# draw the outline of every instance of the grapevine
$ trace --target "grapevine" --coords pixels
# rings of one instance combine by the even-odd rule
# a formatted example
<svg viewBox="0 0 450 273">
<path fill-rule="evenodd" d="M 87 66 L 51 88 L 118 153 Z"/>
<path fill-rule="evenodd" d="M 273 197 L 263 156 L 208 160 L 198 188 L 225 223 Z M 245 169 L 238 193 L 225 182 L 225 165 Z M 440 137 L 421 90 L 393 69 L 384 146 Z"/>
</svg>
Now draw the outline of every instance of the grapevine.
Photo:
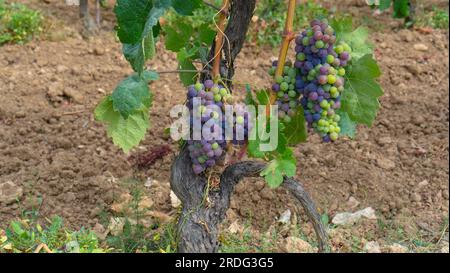
<svg viewBox="0 0 450 273">
<path fill-rule="evenodd" d="M 235 103 L 233 92 L 234 61 L 242 47 L 255 5 L 255 0 L 242 1 L 224 0 L 216 15 L 215 28 L 209 29 L 206 24 L 197 29 L 182 23 L 175 26 L 160 26 L 159 19 L 171 8 L 181 16 L 188 16 L 204 2 L 199 0 L 188 1 L 168 0 L 118 0 L 115 9 L 118 24 L 117 33 L 122 46 L 123 54 L 135 72 L 120 82 L 114 91 L 100 102 L 95 111 L 96 119 L 106 123 L 108 136 L 127 153 L 140 143 L 149 127 L 149 112 L 153 98 L 149 83 L 158 80 L 161 73 L 146 68 L 146 62 L 157 55 L 155 43 L 159 36 L 164 36 L 165 47 L 177 54 L 178 65 L 175 69 L 185 87 L 186 106 L 188 110 L 189 135 L 172 165 L 171 184 L 173 190 L 183 203 L 183 207 L 178 224 L 179 241 L 178 251 L 217 252 L 218 226 L 225 216 L 234 186 L 244 177 L 260 175 L 272 189 L 283 185 L 300 201 L 313 225 L 316 232 L 320 252 L 327 249 L 327 240 L 324 228 L 314 203 L 295 177 L 298 173 L 294 147 L 308 140 L 308 130 L 319 134 L 324 143 L 339 141 L 340 136 L 354 138 L 357 124 L 372 125 L 379 107 L 379 98 L 383 92 L 377 80 L 381 73 L 373 56 L 373 50 L 368 40 L 368 31 L 362 27 L 353 30 L 353 24 L 348 18 L 328 20 L 315 18 L 307 29 L 300 31 L 293 25 L 296 5 L 296 0 L 289 0 L 285 27 L 277 61 L 273 62 L 269 72 L 273 79 L 267 86 L 267 90 L 248 89 L 245 103 Z M 225 155 L 232 145 L 239 145 L 242 152 L 255 161 L 230 162 L 225 160 Z M 213 167 L 223 174 L 215 180 L 221 180 L 216 190 L 209 191 L 210 177 L 217 174 L 208 171 Z M 295 41 L 295 60 L 287 60 L 291 41 Z M 253 116 L 247 106 L 262 107 L 263 111 Z M 234 111 L 230 119 L 225 116 L 227 106 L 234 106 Z M 275 132 L 275 140 L 266 137 L 260 132 Z M 208 229 L 200 228 L 197 221 L 206 221 Z M 227 129 L 231 128 L 231 138 L 227 139 Z M 201 63 L 202 67 L 199 71 L 196 63 Z"/>
</svg>

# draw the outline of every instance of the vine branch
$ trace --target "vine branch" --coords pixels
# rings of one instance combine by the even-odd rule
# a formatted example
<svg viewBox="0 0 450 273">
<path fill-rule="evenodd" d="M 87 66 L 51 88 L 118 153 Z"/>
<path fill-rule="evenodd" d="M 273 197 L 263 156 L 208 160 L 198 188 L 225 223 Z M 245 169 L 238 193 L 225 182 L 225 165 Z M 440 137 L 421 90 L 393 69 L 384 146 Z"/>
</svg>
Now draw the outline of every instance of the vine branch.
<svg viewBox="0 0 450 273">
<path fill-rule="evenodd" d="M 220 75 L 220 70 L 221 52 L 223 45 L 224 35 L 225 23 L 227 16 L 227 11 L 229 4 L 229 0 L 223 0 L 223 4 L 222 7 L 219 12 L 220 13 L 219 17 L 219 21 L 217 25 L 218 31 L 216 36 L 215 45 L 214 58 L 213 62 L 212 75 L 213 79 L 217 79 Z"/>
</svg>

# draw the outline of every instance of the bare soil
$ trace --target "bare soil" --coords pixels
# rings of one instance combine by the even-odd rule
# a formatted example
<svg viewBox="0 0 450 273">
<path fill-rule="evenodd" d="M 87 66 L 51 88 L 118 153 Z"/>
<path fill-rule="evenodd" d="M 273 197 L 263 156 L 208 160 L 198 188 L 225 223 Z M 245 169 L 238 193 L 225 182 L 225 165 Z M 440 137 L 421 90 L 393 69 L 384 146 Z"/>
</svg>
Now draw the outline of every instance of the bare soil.
<svg viewBox="0 0 450 273">
<path fill-rule="evenodd" d="M 23 188 L 23 195 L 19 202 L 0 206 L 0 227 L 5 227 L 7 221 L 38 205 L 38 196 L 43 200 L 40 210 L 41 216 L 61 215 L 73 227 L 93 226 L 100 221 L 100 213 L 104 211 L 111 213 L 110 206 L 124 190 L 119 181 L 132 177 L 144 180 L 149 178 L 161 186 L 147 189 L 146 193 L 154 202 L 153 209 L 170 215 L 175 213 L 170 204 L 169 173 L 171 162 L 177 151 L 177 144 L 165 137 L 164 130 L 171 121 L 168 113 L 172 106 L 184 102 L 185 91 L 175 74 L 162 74 L 161 79 L 150 85 L 155 98 L 151 112 L 152 127 L 146 138 L 133 154 L 164 144 L 170 144 L 173 152 L 146 170 L 137 170 L 106 136 L 104 127 L 93 119 L 93 108 L 105 94 L 110 93 L 118 82 L 132 72 L 122 54 L 113 32 L 114 17 L 110 9 L 105 13 L 101 31 L 90 38 L 82 38 L 77 8 L 65 6 L 62 1 L 51 2 L 31 1 L 33 7 L 40 8 L 55 25 L 54 32 L 45 39 L 33 41 L 25 45 L 6 45 L 0 48 L 0 183 L 10 181 Z M 322 144 L 317 136 L 311 135 L 308 142 L 297 147 L 295 151 L 298 159 L 298 176 L 314 199 L 321 212 L 331 216 L 343 211 L 353 211 L 370 206 L 374 208 L 381 219 L 395 223 L 414 235 L 419 229 L 438 234 L 449 212 L 449 104 L 449 41 L 448 30 L 434 30 L 430 33 L 399 28 L 399 23 L 382 14 L 379 20 L 385 27 L 372 33 L 371 38 L 376 47 L 376 56 L 383 72 L 381 83 L 386 93 L 381 99 L 381 110 L 372 128 L 360 126 L 355 140 L 342 139 L 333 144 Z M 263 231 L 269 228 L 287 208 L 300 217 L 302 213 L 294 199 L 282 189 L 271 191 L 261 180 L 249 179 L 238 185 L 232 200 L 228 221 L 250 222 L 254 228 Z M 239 84 L 249 83 L 257 89 L 269 86 L 270 79 L 266 72 L 272 59 L 276 58 L 276 49 L 258 48 L 247 44 L 237 60 L 236 93 L 243 92 Z M 175 56 L 158 45 L 160 55 L 148 65 L 155 70 L 173 70 L 176 66 Z M 376 230 L 375 239 L 387 237 L 379 228 L 353 228 L 353 232 L 362 236 L 369 230 Z M 371 16 L 368 7 L 357 7 L 357 16 Z M 344 251 L 351 251 L 342 247 L 337 235 L 333 242 L 335 248 Z M 360 204 L 356 208 L 347 202 L 351 198 L 358 200 Z M 416 44 L 424 44 L 427 49 L 423 51 L 414 49 Z M 306 233 L 312 233 L 311 228 L 306 227 Z"/>
</svg>

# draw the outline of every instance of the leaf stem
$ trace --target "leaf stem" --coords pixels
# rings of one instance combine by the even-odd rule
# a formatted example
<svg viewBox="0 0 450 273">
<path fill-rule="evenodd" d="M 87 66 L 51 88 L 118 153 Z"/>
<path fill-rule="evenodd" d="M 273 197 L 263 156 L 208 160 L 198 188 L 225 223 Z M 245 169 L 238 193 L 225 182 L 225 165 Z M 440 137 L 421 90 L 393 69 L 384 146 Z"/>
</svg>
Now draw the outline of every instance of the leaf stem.
<svg viewBox="0 0 450 273">
<path fill-rule="evenodd" d="M 229 0 L 223 0 L 223 4 L 219 12 L 220 14 L 219 21 L 217 25 L 218 31 L 216 37 L 215 44 L 214 63 L 213 61 L 212 75 L 213 79 L 220 77 L 220 69 L 221 51 L 223 47 L 224 33 L 225 25 L 225 21 L 228 15 L 227 11 L 229 4 Z"/>
<path fill-rule="evenodd" d="M 215 11 L 220 11 L 220 8 L 211 3 L 208 3 L 210 2 L 204 0 L 203 2 L 204 4 L 205 5 L 211 8 L 217 10 Z"/>
</svg>

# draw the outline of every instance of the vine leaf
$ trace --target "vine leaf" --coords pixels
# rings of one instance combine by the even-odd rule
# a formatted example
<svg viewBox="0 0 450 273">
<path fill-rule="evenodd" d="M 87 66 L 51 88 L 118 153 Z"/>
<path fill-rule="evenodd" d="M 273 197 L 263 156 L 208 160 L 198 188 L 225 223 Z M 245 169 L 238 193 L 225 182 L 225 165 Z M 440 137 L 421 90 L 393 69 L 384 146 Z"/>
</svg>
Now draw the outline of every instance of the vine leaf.
<svg viewBox="0 0 450 273">
<path fill-rule="evenodd" d="M 198 73 L 196 72 L 197 68 L 194 65 L 192 61 L 194 59 L 198 56 L 198 49 L 200 48 L 193 48 L 189 50 L 185 49 L 187 48 L 183 48 L 179 51 L 177 55 L 177 59 L 179 63 L 179 69 L 182 70 L 189 70 L 193 72 L 188 72 L 184 71 L 179 73 L 180 80 L 181 80 L 185 87 L 193 84 L 197 81 Z"/>
<path fill-rule="evenodd" d="M 190 1 L 184 0 L 172 0 L 172 5 L 176 12 L 182 15 L 188 16 L 193 15 L 193 11 L 198 8 L 200 8 L 203 3 L 201 0 L 188 0 Z"/>
<path fill-rule="evenodd" d="M 117 20 L 117 32 L 119 39 L 123 45 L 123 52 L 125 57 L 135 71 L 141 74 L 146 60 L 151 59 L 155 54 L 154 28 L 156 33 L 159 33 L 159 19 L 171 5 L 171 0 L 157 0 L 153 1 L 145 0 L 118 0 L 114 9 Z"/>
<path fill-rule="evenodd" d="M 132 148 L 139 144 L 139 143 L 145 136 L 146 131 L 149 127 L 149 118 L 148 109 L 141 111 L 137 111 L 129 115 L 126 120 L 119 112 L 114 111 L 112 96 L 108 96 L 102 100 L 95 110 L 95 118 L 99 121 L 106 123 L 108 136 L 112 138 L 114 144 L 120 147 L 124 152 L 128 152 Z"/>
<path fill-rule="evenodd" d="M 272 160 L 267 166 L 260 174 L 260 176 L 263 176 L 268 184 L 270 188 L 276 188 L 282 184 L 284 176 L 291 177 L 295 176 L 296 172 L 296 161 L 290 149 L 287 149 L 285 153 L 278 157 Z"/>
<path fill-rule="evenodd" d="M 268 105 L 266 104 L 270 103 L 270 91 L 266 90 L 261 90 L 256 93 L 256 97 L 258 100 L 259 104 L 264 105 Z"/>
<path fill-rule="evenodd" d="M 284 133 L 288 144 L 291 145 L 295 145 L 306 141 L 307 139 L 307 134 L 306 121 L 304 115 L 303 108 L 299 106 L 299 109 L 296 114 L 289 123 L 284 123 L 285 127 Z"/>
<path fill-rule="evenodd" d="M 345 91 L 342 96 L 342 110 L 346 112 L 352 121 L 368 125 L 370 127 L 375 119 L 377 111 L 380 107 L 378 98 L 383 95 L 383 91 L 376 79 L 382 74 L 376 62 L 369 53 L 352 64 L 346 77 L 345 87 Z"/>
<path fill-rule="evenodd" d="M 181 22 L 176 25 L 177 29 L 173 27 L 169 26 L 165 26 L 164 28 L 165 34 L 166 32 L 165 39 L 165 43 L 166 49 L 176 52 L 179 52 L 189 41 L 191 37 L 193 32 L 193 28 L 189 25 L 182 22 Z"/>
<path fill-rule="evenodd" d="M 373 45 L 368 41 L 369 33 L 368 29 L 364 27 L 359 27 L 353 31 L 353 23 L 351 17 L 345 17 L 342 19 L 334 19 L 331 23 L 336 32 L 336 36 L 339 41 L 345 41 L 352 49 L 351 55 L 354 62 L 356 61 L 365 55 L 373 53 Z"/>
<path fill-rule="evenodd" d="M 341 111 L 337 111 L 337 113 L 340 117 L 339 126 L 341 129 L 340 135 L 343 136 L 347 136 L 351 138 L 351 139 L 355 138 L 356 132 L 356 123 L 352 121 L 346 112 Z"/>
<path fill-rule="evenodd" d="M 114 111 L 118 112 L 126 120 L 133 112 L 141 110 L 145 108 L 149 109 L 151 102 L 151 95 L 146 81 L 145 81 L 140 77 L 138 75 L 134 74 L 123 80 L 119 84 L 113 92 L 111 96 Z"/>
<path fill-rule="evenodd" d="M 404 18 L 408 16 L 409 16 L 409 0 L 394 0 L 394 15 L 393 13 L 394 18 Z"/>
</svg>

